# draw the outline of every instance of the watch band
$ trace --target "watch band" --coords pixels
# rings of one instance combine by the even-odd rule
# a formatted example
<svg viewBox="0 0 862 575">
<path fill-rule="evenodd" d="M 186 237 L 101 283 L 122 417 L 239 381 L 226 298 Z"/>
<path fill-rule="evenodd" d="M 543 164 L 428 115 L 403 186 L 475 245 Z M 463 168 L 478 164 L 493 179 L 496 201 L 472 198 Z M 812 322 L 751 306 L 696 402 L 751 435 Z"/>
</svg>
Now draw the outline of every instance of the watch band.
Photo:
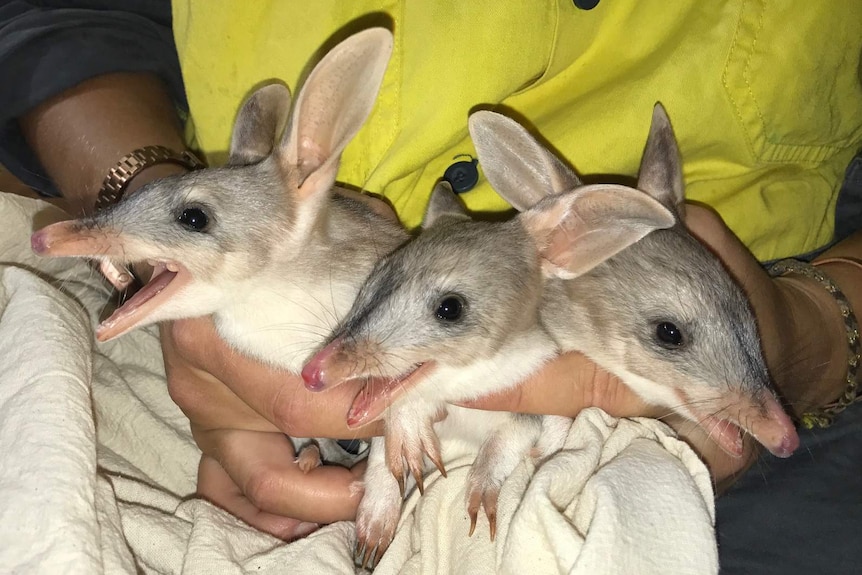
<svg viewBox="0 0 862 575">
<path fill-rule="evenodd" d="M 94 209 L 98 212 L 119 201 L 122 197 L 131 180 L 146 168 L 163 163 L 173 163 L 184 167 L 191 171 L 205 167 L 204 163 L 188 150 L 179 153 L 161 145 L 153 145 L 137 149 L 122 158 L 108 173 L 103 182 L 99 192 Z"/>
</svg>

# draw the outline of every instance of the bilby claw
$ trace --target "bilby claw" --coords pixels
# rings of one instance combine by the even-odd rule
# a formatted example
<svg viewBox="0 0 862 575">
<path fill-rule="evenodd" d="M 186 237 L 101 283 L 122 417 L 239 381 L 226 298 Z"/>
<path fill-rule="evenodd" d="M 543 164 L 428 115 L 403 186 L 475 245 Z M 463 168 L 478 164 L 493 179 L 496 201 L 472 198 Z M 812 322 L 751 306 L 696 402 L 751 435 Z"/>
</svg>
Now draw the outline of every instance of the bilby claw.
<svg viewBox="0 0 862 575">
<path fill-rule="evenodd" d="M 497 504 L 499 492 L 499 488 L 484 492 L 482 499 L 483 508 L 489 523 L 490 540 L 494 541 L 496 533 L 496 518 Z"/>
<path fill-rule="evenodd" d="M 357 537 L 356 544 L 355 542 L 353 556 L 357 565 L 360 565 L 365 554 L 366 542 L 362 541 Z"/>
<path fill-rule="evenodd" d="M 421 440 L 418 442 L 413 441 L 402 443 L 402 450 L 399 458 L 405 461 L 410 474 L 415 480 L 420 493 L 424 493 L 424 455 L 421 445 Z"/>
<path fill-rule="evenodd" d="M 415 418 L 411 417 L 395 418 L 390 421 L 386 431 L 385 446 L 386 465 L 399 484 L 403 499 L 406 489 L 406 477 L 408 473 L 415 480 L 420 493 L 424 493 L 425 454 L 445 478 L 446 473 L 443 465 L 439 441 L 433 429 L 434 418 L 429 418 L 423 421 L 421 417 Z M 414 424 L 418 420 L 422 421 L 418 426 Z"/>
<path fill-rule="evenodd" d="M 406 489 L 405 472 L 404 463 L 402 455 L 402 444 L 400 440 L 400 436 L 395 434 L 391 436 L 388 433 L 385 440 L 385 459 L 386 465 L 391 473 L 397 481 L 402 499 L 404 498 Z"/>
<path fill-rule="evenodd" d="M 373 569 L 376 564 L 377 560 L 377 553 L 378 547 L 373 547 L 375 548 L 369 550 L 363 549 L 363 553 L 361 557 L 357 557 L 357 561 L 360 565 L 362 569 Z"/>
<path fill-rule="evenodd" d="M 404 499 L 406 492 L 406 482 L 403 473 L 401 473 L 395 476 L 398 484 L 401 499 Z"/>
<path fill-rule="evenodd" d="M 394 537 L 400 511 L 400 502 L 396 500 L 395 504 L 387 504 L 382 508 L 375 506 L 360 509 L 356 524 L 357 534 L 357 551 L 354 556 L 356 564 L 364 568 L 368 567 L 373 568 L 380 560 Z"/>
<path fill-rule="evenodd" d="M 472 536 L 476 528 L 479 507 L 481 507 L 484 511 L 489 523 L 490 535 L 491 540 L 494 540 L 496 533 L 496 512 L 500 486 L 492 483 L 483 485 L 475 482 L 475 478 L 471 478 L 469 491 L 467 508 L 468 514 L 471 519 L 471 524 L 468 536 Z"/>
<path fill-rule="evenodd" d="M 417 461 L 413 460 L 409 461 L 409 465 L 411 473 L 415 481 L 420 494 L 424 495 L 424 476 L 423 469 L 422 460 Z"/>
<path fill-rule="evenodd" d="M 424 453 L 440 472 L 443 477 L 447 476 L 443 462 L 440 448 L 439 439 L 432 429 L 427 436 L 423 436 L 422 441 L 422 449 Z"/>
</svg>

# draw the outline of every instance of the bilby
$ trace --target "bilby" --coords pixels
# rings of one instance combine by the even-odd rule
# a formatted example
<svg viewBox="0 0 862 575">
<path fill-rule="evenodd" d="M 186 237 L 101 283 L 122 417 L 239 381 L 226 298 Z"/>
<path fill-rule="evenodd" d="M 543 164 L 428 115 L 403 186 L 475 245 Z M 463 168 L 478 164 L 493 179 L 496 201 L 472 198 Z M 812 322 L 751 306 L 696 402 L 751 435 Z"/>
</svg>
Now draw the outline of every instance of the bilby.
<svg viewBox="0 0 862 575">
<path fill-rule="evenodd" d="M 149 183 L 111 208 L 86 218 L 54 224 L 33 234 L 30 244 L 36 253 L 51 256 L 79 256 L 111 263 L 153 262 L 154 277 L 97 328 L 97 338 L 104 341 L 153 322 L 212 314 L 219 334 L 237 350 L 274 366 L 296 372 L 349 308 L 360 285 L 378 259 L 408 238 L 399 223 L 378 213 L 334 185 L 342 151 L 364 123 L 374 104 L 392 49 L 392 35 L 385 29 L 373 28 L 351 36 L 327 53 L 308 76 L 291 111 L 289 90 L 276 83 L 255 91 L 240 109 L 233 131 L 228 163 L 225 167 L 206 169 Z M 318 440 L 324 460 L 348 464 L 355 459 L 330 440 Z M 320 463 L 314 452 L 305 451 L 301 463 L 306 469 Z M 298 448 L 309 442 L 293 439 Z"/>
<path fill-rule="evenodd" d="M 449 458 L 451 446 L 468 444 L 477 454 L 468 478 L 468 510 L 474 522 L 480 502 L 492 524 L 499 485 L 538 440 L 541 422 L 526 416 L 479 413 L 445 405 L 512 386 L 558 351 L 579 350 L 619 376 L 646 400 L 667 407 L 704 426 L 725 450 L 737 455 L 741 450 L 740 425 L 777 456 L 789 456 L 799 444 L 795 429 L 772 390 L 753 314 L 745 295 L 718 260 L 684 228 L 683 185 L 677 145 L 664 109 L 657 105 L 641 165 L 637 189 L 618 185 L 582 185 L 574 173 L 512 120 L 487 111 L 473 114 L 469 124 L 483 170 L 493 187 L 523 213 L 505 223 L 472 221 L 442 188 L 435 191 L 421 234 L 380 262 L 361 289 L 353 308 L 302 372 L 309 389 L 321 390 L 360 377 L 368 380 L 348 415 L 348 423 L 359 424 L 387 412 L 385 446 L 372 442 L 366 492 L 356 521 L 363 553 L 375 559 L 390 541 L 398 515 L 398 481 L 385 479 L 387 465 L 400 478 L 403 455 L 411 472 L 421 477 L 424 451 L 439 468 Z M 448 418 L 432 427 L 432 413 L 448 408 Z"/>
</svg>

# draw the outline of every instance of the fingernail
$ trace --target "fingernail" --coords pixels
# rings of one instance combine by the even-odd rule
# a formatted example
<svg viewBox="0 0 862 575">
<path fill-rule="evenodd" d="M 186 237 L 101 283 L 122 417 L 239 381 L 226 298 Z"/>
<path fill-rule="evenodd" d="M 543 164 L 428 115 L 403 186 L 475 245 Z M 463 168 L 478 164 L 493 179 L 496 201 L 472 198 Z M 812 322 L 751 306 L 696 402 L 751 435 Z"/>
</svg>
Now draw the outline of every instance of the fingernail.
<svg viewBox="0 0 862 575">
<path fill-rule="evenodd" d="M 346 421 L 347 425 L 349 429 L 353 429 L 360 426 L 364 424 L 368 418 L 368 414 L 367 410 L 358 409 L 352 406 L 347 416 Z"/>
<path fill-rule="evenodd" d="M 320 525 L 318 523 L 308 522 L 303 522 L 296 525 L 294 532 L 295 537 L 299 538 L 304 537 L 310 534 L 319 529 Z"/>
</svg>

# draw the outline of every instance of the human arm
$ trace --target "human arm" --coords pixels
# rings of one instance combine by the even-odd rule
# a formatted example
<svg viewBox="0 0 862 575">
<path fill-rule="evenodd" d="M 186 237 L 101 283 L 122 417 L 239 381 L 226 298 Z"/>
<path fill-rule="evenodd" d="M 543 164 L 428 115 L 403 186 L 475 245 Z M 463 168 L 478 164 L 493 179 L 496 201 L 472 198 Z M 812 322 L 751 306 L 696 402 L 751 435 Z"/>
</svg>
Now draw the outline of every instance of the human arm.
<svg viewBox="0 0 862 575">
<path fill-rule="evenodd" d="M 129 152 L 147 145 L 162 145 L 174 150 L 185 149 L 180 123 L 168 94 L 158 77 L 147 73 L 117 73 L 94 77 L 51 98 L 25 113 L 20 119 L 21 131 L 42 165 L 63 194 L 71 213 L 92 212 L 103 180 L 110 169 Z M 125 193 L 130 193 L 148 181 L 183 171 L 182 167 L 171 164 L 159 164 L 142 170 L 130 183 Z"/>
<path fill-rule="evenodd" d="M 105 2 L 56 0 L 27 1 L 0 3 L 0 83 L 4 88 L 0 93 L 0 163 L 20 180 L 44 196 L 59 196 L 58 187 L 40 163 L 35 150 L 27 142 L 19 119 L 63 92 L 98 76 L 121 72 L 147 74 L 157 77 L 172 103 L 178 107 L 185 107 L 185 98 L 179 64 L 172 38 L 170 3 L 133 0 L 122 3 L 122 8 L 107 9 Z M 73 143 L 73 152 L 93 155 L 103 150 L 101 142 L 78 140 Z M 63 131 L 48 137 L 74 138 L 78 133 Z M 119 124 L 112 129 L 118 134 L 124 132 Z M 118 159 L 132 149 L 117 151 Z M 91 151 L 84 146 L 94 146 Z"/>
</svg>

